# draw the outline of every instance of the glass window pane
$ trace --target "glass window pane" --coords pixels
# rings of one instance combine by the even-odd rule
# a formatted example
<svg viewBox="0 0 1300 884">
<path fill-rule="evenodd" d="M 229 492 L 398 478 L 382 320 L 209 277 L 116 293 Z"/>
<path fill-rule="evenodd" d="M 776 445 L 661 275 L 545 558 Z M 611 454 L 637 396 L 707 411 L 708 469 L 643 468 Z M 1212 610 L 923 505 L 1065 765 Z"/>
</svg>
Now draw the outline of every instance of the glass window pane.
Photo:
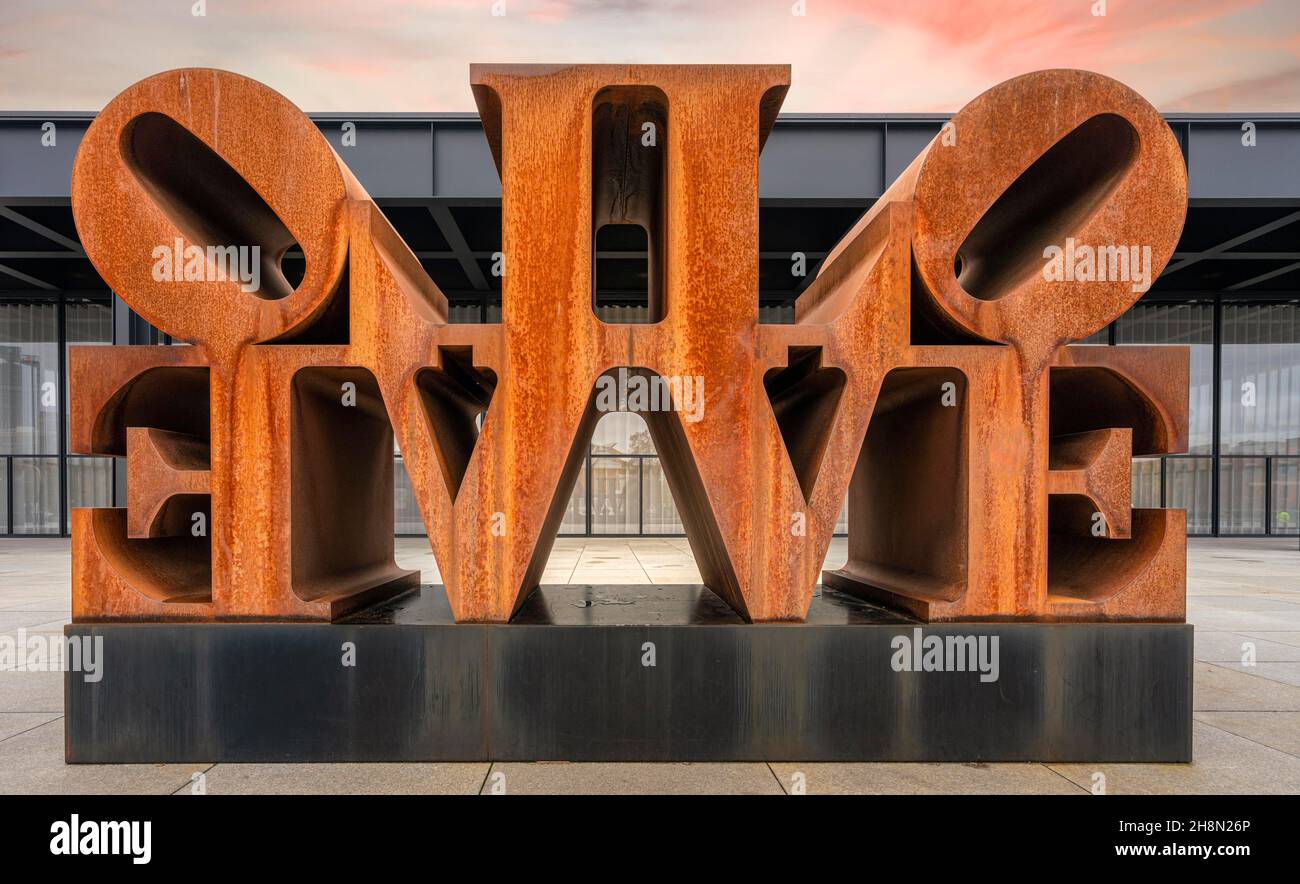
<svg viewBox="0 0 1300 884">
<path fill-rule="evenodd" d="M 57 304 L 48 303 L 0 302 L 0 454 L 54 454 L 58 452 L 59 420 Z"/>
<path fill-rule="evenodd" d="M 1295 458 L 1275 458 L 1273 462 L 1272 491 L 1272 532 L 1276 534 L 1287 534 L 1294 535 L 1300 532 L 1300 457 Z"/>
<path fill-rule="evenodd" d="M 13 534 L 57 534 L 59 530 L 59 463 L 57 457 L 15 457 L 13 461 L 13 501 L 14 517 Z"/>
<path fill-rule="evenodd" d="M 1136 305 L 1116 321 L 1116 343 L 1122 345 L 1182 344 L 1190 347 L 1189 400 L 1189 454 L 1209 454 L 1212 450 L 1213 424 L 1213 305 L 1206 303 L 1189 303 L 1175 304 L 1156 303 Z"/>
<path fill-rule="evenodd" d="M 597 534 L 639 534 L 640 498 L 639 458 L 603 457 L 593 457 L 591 461 L 591 481 L 592 531 Z"/>
<path fill-rule="evenodd" d="M 1187 510 L 1187 532 L 1193 535 L 1206 535 L 1212 533 L 1212 457 L 1171 457 L 1166 460 L 1166 506 L 1170 508 L 1180 508 Z"/>
<path fill-rule="evenodd" d="M 66 494 L 68 508 L 81 507 L 113 507 L 114 458 L 98 457 L 72 457 L 67 460 Z"/>
<path fill-rule="evenodd" d="M 1220 463 L 1220 535 L 1264 533 L 1265 480 L 1265 463 L 1263 458 L 1223 458 Z"/>
<path fill-rule="evenodd" d="M 586 503 L 587 465 L 584 461 L 573 491 L 571 495 L 561 524 L 558 533 L 564 535 L 586 534 Z"/>
<path fill-rule="evenodd" d="M 1300 308 L 1293 304 L 1223 304 L 1221 454 L 1300 454 Z"/>
<path fill-rule="evenodd" d="M 594 431 L 591 450 L 593 454 L 654 454 L 655 452 L 646 423 L 640 414 L 629 412 L 610 412 L 601 417 Z"/>
<path fill-rule="evenodd" d="M 1131 464 L 1132 487 L 1132 508 L 1160 508 L 1160 458 L 1135 458 Z"/>
<path fill-rule="evenodd" d="M 401 457 L 394 457 L 394 499 L 395 533 L 401 535 L 425 535 L 425 529 L 413 487 Z"/>
<path fill-rule="evenodd" d="M 111 345 L 113 340 L 112 313 L 110 304 L 95 302 L 74 302 L 65 304 L 65 332 L 68 347 L 88 345 Z M 68 443 L 70 425 L 65 427 L 65 447 Z M 65 382 L 65 402 L 71 401 Z"/>
<path fill-rule="evenodd" d="M 660 460 L 656 457 L 643 460 L 643 475 L 644 476 L 642 510 L 644 534 L 684 534 L 684 528 L 681 522 L 664 473 Z"/>
</svg>

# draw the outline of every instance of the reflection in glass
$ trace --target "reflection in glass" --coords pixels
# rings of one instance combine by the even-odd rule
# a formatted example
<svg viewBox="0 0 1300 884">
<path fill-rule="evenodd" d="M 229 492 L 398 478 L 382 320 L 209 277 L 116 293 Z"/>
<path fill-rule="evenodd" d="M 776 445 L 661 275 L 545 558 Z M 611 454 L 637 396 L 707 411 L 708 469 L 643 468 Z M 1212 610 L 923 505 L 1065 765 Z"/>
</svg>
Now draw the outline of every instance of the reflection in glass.
<svg viewBox="0 0 1300 884">
<path fill-rule="evenodd" d="M 642 466 L 644 483 L 643 487 L 642 516 L 643 532 L 647 534 L 684 534 L 684 528 L 681 522 L 667 482 L 661 463 L 658 458 L 645 458 Z"/>
<path fill-rule="evenodd" d="M 412 484 L 401 457 L 394 457 L 394 490 L 395 532 L 400 535 L 425 535 L 425 529 L 418 504 Z"/>
<path fill-rule="evenodd" d="M 1187 530 L 1189 534 L 1210 534 L 1212 530 L 1212 469 L 1213 459 L 1209 457 L 1169 457 L 1166 463 L 1166 507 L 1179 508 L 1187 510 Z"/>
<path fill-rule="evenodd" d="M 1161 462 L 1159 458 L 1134 458 L 1131 466 L 1132 488 L 1132 508 L 1160 508 L 1160 480 Z"/>
<path fill-rule="evenodd" d="M 114 459 L 107 457 L 78 457 L 68 457 L 67 464 L 66 491 L 68 508 L 83 507 L 112 507 L 113 503 Z"/>
<path fill-rule="evenodd" d="M 1224 304 L 1222 310 L 1221 453 L 1225 455 L 1300 454 L 1300 308 L 1293 304 Z"/>
<path fill-rule="evenodd" d="M 584 462 L 567 505 L 558 533 L 562 535 L 583 534 L 587 533 L 586 518 L 587 466 Z"/>
<path fill-rule="evenodd" d="M 590 462 L 591 502 L 591 514 L 592 530 L 594 534 L 635 534 L 640 532 L 640 462 L 639 458 L 607 457 L 592 457 Z"/>
<path fill-rule="evenodd" d="M 1265 512 L 1265 463 L 1263 458 L 1223 458 L 1220 462 L 1220 535 L 1245 534 L 1262 534 L 1264 530 Z"/>
<path fill-rule="evenodd" d="M 59 405 L 58 384 L 59 362 L 57 320 L 58 305 L 53 303 L 0 302 L 0 454 L 57 454 L 58 448 Z"/>
<path fill-rule="evenodd" d="M 1275 458 L 1272 463 L 1271 527 L 1272 533 L 1294 535 L 1300 533 L 1300 457 L 1295 458 Z"/>
<path fill-rule="evenodd" d="M 594 431 L 591 448 L 593 455 L 616 454 L 656 454 L 645 420 L 640 414 L 628 412 L 608 412 L 601 417 Z"/>
<path fill-rule="evenodd" d="M 60 529 L 59 482 L 59 462 L 57 457 L 14 457 L 13 462 L 13 534 L 58 534 Z"/>
<path fill-rule="evenodd" d="M 1212 450 L 1213 426 L 1213 307 L 1210 303 L 1136 304 L 1116 321 L 1116 342 L 1120 345 L 1155 345 L 1170 344 L 1187 345 L 1190 350 L 1189 395 L 1189 454 L 1210 454 Z"/>
<path fill-rule="evenodd" d="M 100 302 L 71 302 L 64 305 L 66 342 L 68 347 L 93 344 L 110 346 L 113 342 L 112 312 L 109 304 Z M 65 401 L 70 402 L 71 398 L 67 385 L 70 380 L 70 371 L 69 378 L 65 382 Z M 70 429 L 70 420 L 65 430 L 65 447 Z"/>
</svg>

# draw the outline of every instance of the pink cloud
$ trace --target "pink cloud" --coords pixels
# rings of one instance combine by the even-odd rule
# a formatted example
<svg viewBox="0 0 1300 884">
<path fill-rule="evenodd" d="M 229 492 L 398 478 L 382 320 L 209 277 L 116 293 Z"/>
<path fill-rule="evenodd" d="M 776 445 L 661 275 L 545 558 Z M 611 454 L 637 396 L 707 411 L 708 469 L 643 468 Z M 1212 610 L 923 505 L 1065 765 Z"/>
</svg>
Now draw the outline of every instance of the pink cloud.
<svg viewBox="0 0 1300 884">
<path fill-rule="evenodd" d="M 794 77 L 786 111 L 857 112 L 953 111 L 998 81 L 1043 67 L 1083 67 L 1126 81 L 1160 107 L 1215 111 L 1300 111 L 1300 3 L 1295 0 L 1108 0 L 1105 16 L 1092 16 L 1093 0 L 805 0 L 806 16 L 791 16 L 792 0 L 504 0 L 506 15 L 493 16 L 490 0 L 217 0 L 202 20 L 189 15 L 189 2 L 138 0 L 126 5 L 68 0 L 5 0 L 9 26 L 0 31 L 0 108 L 87 109 L 101 106 L 125 85 L 159 70 L 192 65 L 222 66 L 264 80 L 309 110 L 364 111 L 432 111 L 472 109 L 467 73 L 470 62 L 536 62 L 791 63 Z"/>
</svg>

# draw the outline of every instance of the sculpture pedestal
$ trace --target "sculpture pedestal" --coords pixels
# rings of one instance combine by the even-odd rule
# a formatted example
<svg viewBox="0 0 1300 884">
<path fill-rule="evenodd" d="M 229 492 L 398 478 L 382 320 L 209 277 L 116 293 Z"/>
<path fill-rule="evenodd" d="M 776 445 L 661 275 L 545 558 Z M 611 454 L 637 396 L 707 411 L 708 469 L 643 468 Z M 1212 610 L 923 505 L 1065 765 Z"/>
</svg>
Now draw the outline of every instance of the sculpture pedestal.
<svg viewBox="0 0 1300 884">
<path fill-rule="evenodd" d="M 806 623 L 748 625 L 703 586 L 547 586 L 533 594 L 511 624 L 454 624 L 442 587 L 430 586 L 333 624 L 72 624 L 67 636 L 102 637 L 102 677 L 93 683 L 73 670 L 65 674 L 66 760 L 75 763 L 565 760 L 600 761 L 1009 761 L 1182 762 L 1191 761 L 1192 626 L 1183 624 L 921 624 L 828 589 L 818 591 Z"/>
</svg>

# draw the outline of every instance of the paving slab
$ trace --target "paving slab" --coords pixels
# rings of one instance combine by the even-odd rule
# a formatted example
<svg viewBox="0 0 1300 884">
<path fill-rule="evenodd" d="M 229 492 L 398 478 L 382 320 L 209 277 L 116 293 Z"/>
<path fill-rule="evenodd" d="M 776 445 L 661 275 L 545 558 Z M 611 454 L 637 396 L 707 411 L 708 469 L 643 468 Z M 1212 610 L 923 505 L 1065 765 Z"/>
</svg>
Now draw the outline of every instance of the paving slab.
<svg viewBox="0 0 1300 884">
<path fill-rule="evenodd" d="M 209 765 L 68 765 L 64 763 L 63 721 L 61 717 L 0 742 L 0 794 L 170 794 L 190 782 L 193 773 L 205 770 Z"/>
<path fill-rule="evenodd" d="M 486 763 L 359 763 L 355 764 L 216 764 L 205 772 L 203 785 L 207 795 L 236 794 L 320 794 L 324 795 L 385 794 L 476 795 L 484 782 L 490 765 Z M 175 794 L 192 796 L 195 792 L 193 784 L 186 784 Z"/>
<path fill-rule="evenodd" d="M 779 795 L 784 792 L 767 765 L 762 763 L 585 763 L 551 762 L 517 763 L 494 763 L 483 786 L 483 794 L 497 794 L 500 789 L 506 794 L 698 794 L 764 794 Z"/>
<path fill-rule="evenodd" d="M 1041 764 L 979 763 L 961 764 L 939 763 L 773 763 L 771 767 L 787 792 L 795 793 L 797 785 L 802 784 L 806 795 L 833 794 L 1087 794 L 1086 790 Z"/>
<path fill-rule="evenodd" d="M 1195 721 L 1199 721 L 1291 755 L 1300 757 L 1300 711 L 1202 711 L 1194 714 Z"/>
<path fill-rule="evenodd" d="M 1300 688 L 1217 664 L 1197 662 L 1194 667 L 1194 700 L 1193 707 L 1195 711 L 1300 711 Z"/>
<path fill-rule="evenodd" d="M 1193 727 L 1193 746 L 1194 760 L 1193 764 L 1093 764 L 1049 765 L 1051 769 L 1083 787 L 1092 789 L 1096 772 L 1105 776 L 1105 794 L 1292 794 L 1300 792 L 1300 758 L 1197 720 Z"/>
<path fill-rule="evenodd" d="M 46 672 L 36 671 L 0 671 L 0 712 L 50 712 L 62 714 L 64 710 L 63 699 L 63 672 L 55 671 Z"/>
<path fill-rule="evenodd" d="M 1255 661 L 1284 662 L 1300 662 L 1300 646 L 1246 634 L 1206 630 L 1201 629 L 1194 632 L 1195 660 L 1225 664 L 1241 665 L 1248 652 L 1253 652 Z"/>
<path fill-rule="evenodd" d="M 0 742 L 31 729 L 62 717 L 56 713 L 32 713 L 11 712 L 7 713 L 0 713 Z"/>
<path fill-rule="evenodd" d="M 1300 662 L 1290 661 L 1285 662 L 1258 660 L 1252 663 L 1247 663 L 1240 661 L 1232 661 L 1216 663 L 1216 665 L 1249 675 L 1292 686 L 1300 687 Z"/>
</svg>

